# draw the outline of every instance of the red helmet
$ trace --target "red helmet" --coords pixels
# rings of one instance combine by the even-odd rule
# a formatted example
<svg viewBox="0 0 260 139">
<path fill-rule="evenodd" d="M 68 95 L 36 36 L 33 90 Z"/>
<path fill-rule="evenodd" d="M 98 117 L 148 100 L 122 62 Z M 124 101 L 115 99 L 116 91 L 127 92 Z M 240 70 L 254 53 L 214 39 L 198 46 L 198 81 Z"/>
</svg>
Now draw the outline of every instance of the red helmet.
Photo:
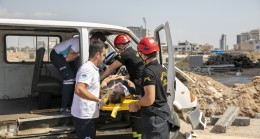
<svg viewBox="0 0 260 139">
<path fill-rule="evenodd" d="M 117 45 L 121 44 L 125 44 L 131 41 L 130 40 L 130 39 L 127 35 L 121 34 L 117 36 L 114 40 L 114 46 L 117 47 Z"/>
<path fill-rule="evenodd" d="M 138 48 L 137 48 L 139 52 L 141 52 L 146 55 L 150 54 L 154 52 L 159 51 L 159 47 L 157 43 L 153 38 L 149 37 L 144 37 L 143 40 L 142 38 L 138 44 Z"/>
</svg>

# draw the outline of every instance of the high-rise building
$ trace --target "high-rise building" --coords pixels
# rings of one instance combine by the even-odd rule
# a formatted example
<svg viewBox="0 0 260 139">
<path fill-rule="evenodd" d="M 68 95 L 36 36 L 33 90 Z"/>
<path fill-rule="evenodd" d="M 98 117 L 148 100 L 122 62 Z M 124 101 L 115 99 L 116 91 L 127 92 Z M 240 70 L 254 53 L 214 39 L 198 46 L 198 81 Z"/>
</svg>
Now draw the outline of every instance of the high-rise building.
<svg viewBox="0 0 260 139">
<path fill-rule="evenodd" d="M 236 50 L 249 51 L 260 51 L 260 30 L 258 29 L 254 29 L 256 30 L 252 30 L 249 32 L 242 33 L 238 35 L 237 36 L 237 44 L 234 45 L 234 49 Z"/>
<path fill-rule="evenodd" d="M 254 41 L 252 40 L 257 41 L 259 41 L 260 39 L 260 34 L 259 36 L 260 30 L 258 29 L 254 29 L 256 30 L 251 30 L 250 32 L 242 33 L 236 36 L 240 36 L 238 37 L 240 38 L 237 37 L 237 44 L 243 43 L 249 41 Z"/>
<path fill-rule="evenodd" d="M 249 38 L 250 40 L 254 40 L 259 41 L 260 39 L 260 34 L 259 36 L 260 30 L 258 29 L 254 29 L 256 30 L 251 30 L 249 33 Z"/>
<path fill-rule="evenodd" d="M 228 48 L 226 44 L 226 35 L 224 34 L 222 34 L 220 41 L 220 49 L 224 50 L 228 50 Z"/>
<path fill-rule="evenodd" d="M 237 35 L 237 44 L 241 43 L 241 36 L 239 35 Z"/>
<path fill-rule="evenodd" d="M 236 50 L 249 51 L 260 51 L 260 30 L 258 29 L 254 29 L 256 30 L 252 30 L 248 32 L 242 33 L 238 35 L 237 36 L 237 44 L 234 45 L 234 49 Z"/>
</svg>

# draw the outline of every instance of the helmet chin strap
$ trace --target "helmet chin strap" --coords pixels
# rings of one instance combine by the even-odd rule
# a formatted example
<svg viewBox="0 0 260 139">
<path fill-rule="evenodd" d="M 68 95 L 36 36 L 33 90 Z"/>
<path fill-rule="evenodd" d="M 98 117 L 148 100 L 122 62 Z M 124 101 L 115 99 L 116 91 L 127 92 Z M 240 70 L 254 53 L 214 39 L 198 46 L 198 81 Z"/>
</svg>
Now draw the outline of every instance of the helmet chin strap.
<svg viewBox="0 0 260 139">
<path fill-rule="evenodd" d="M 148 64 L 145 62 L 151 58 L 153 58 L 153 56 L 150 56 L 145 59 L 143 59 L 140 55 L 141 60 L 146 64 Z"/>
<path fill-rule="evenodd" d="M 122 50 L 120 51 L 124 51 L 129 47 L 131 46 L 126 46 L 122 49 L 117 47 L 117 49 Z"/>
</svg>

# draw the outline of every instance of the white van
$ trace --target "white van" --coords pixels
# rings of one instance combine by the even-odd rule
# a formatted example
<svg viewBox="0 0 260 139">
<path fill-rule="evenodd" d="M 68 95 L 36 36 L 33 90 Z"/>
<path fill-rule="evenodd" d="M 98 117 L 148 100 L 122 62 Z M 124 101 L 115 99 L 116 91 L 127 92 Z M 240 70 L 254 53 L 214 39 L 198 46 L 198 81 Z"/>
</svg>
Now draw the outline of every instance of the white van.
<svg viewBox="0 0 260 139">
<path fill-rule="evenodd" d="M 58 91 L 50 95 L 41 92 L 48 92 L 48 88 L 36 91 L 34 88 L 39 82 L 38 78 L 42 76 L 51 78 L 58 82 L 62 80 L 58 72 L 50 62 L 50 52 L 56 44 L 75 36 L 79 36 L 80 40 L 80 65 L 88 60 L 88 50 L 90 34 L 98 31 L 104 33 L 107 39 L 106 43 L 108 44 L 107 55 L 109 55 L 106 60 L 113 58 L 110 54 L 114 52 L 113 45 L 114 38 L 119 34 L 127 34 L 133 40 L 131 45 L 135 50 L 139 39 L 129 29 L 118 26 L 94 23 L 59 21 L 35 20 L 13 19 L 0 19 L 0 111 L 0 138 L 14 138 L 56 136 L 70 136 L 74 131 L 70 116 L 59 115 L 57 109 L 60 105 L 60 92 Z M 193 96 L 183 82 L 191 79 L 184 73 L 174 67 L 174 62 L 172 42 L 168 22 L 162 24 L 155 29 L 154 35 L 159 44 L 161 52 L 158 56 L 159 62 L 167 68 L 168 72 L 168 86 L 167 93 L 169 93 L 168 100 L 174 119 L 179 123 L 179 118 L 176 112 L 184 119 L 192 124 L 193 128 L 205 127 L 205 120 L 203 114 L 197 106 L 197 98 Z M 100 117 L 97 123 L 98 128 L 97 135 L 118 134 L 126 134 L 131 133 L 128 111 L 119 111 L 117 118 L 110 118 L 111 111 L 101 111 Z M 41 47 L 45 48 L 45 53 L 43 53 L 43 65 L 37 58 L 38 51 Z M 47 102 L 51 109 L 38 110 L 39 106 Z M 163 55 L 168 54 L 168 60 L 164 59 Z M 175 71 L 178 76 L 175 79 Z M 50 82 L 43 81 L 45 84 Z M 170 136 L 176 136 L 175 133 Z M 169 61 L 166 63 L 162 62 Z M 181 80 L 178 79 L 180 76 Z"/>
</svg>

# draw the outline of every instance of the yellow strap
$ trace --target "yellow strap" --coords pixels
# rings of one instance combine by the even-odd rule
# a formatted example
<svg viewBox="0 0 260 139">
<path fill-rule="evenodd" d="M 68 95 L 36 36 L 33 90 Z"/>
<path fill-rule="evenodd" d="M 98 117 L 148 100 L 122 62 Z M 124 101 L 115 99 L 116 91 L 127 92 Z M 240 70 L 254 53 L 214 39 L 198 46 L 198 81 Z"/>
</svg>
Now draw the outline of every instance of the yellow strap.
<svg viewBox="0 0 260 139">
<path fill-rule="evenodd" d="M 117 113 L 119 108 L 120 108 L 121 103 L 119 103 L 115 105 L 112 111 L 111 116 L 111 117 L 116 118 Z"/>
<path fill-rule="evenodd" d="M 138 136 L 137 132 L 132 132 L 133 136 L 133 138 L 139 137 Z"/>
<path fill-rule="evenodd" d="M 138 139 L 142 139 L 142 134 L 137 134 Z"/>
<path fill-rule="evenodd" d="M 108 98 L 104 98 L 103 102 L 104 101 L 105 104 L 108 100 Z"/>
</svg>

